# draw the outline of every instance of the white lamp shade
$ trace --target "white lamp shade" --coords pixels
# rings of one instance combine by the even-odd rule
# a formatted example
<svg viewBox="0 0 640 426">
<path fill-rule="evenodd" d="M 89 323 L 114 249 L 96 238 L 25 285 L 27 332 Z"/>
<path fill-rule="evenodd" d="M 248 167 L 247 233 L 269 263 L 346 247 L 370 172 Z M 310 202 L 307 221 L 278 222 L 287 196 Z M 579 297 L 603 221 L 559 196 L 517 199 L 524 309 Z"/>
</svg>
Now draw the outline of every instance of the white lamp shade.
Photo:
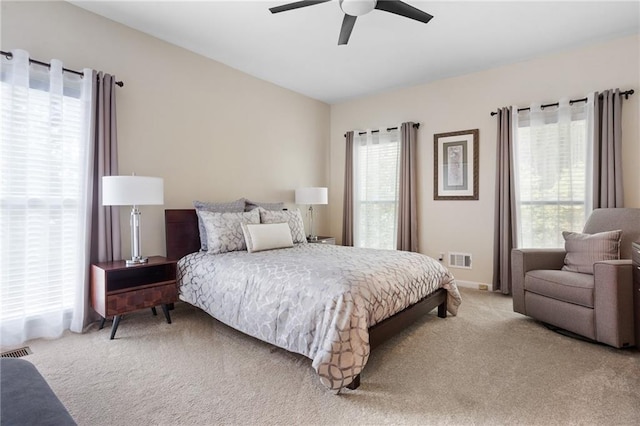
<svg viewBox="0 0 640 426">
<path fill-rule="evenodd" d="M 104 176 L 102 179 L 102 204 L 106 206 L 145 205 L 160 205 L 164 203 L 163 190 L 163 179 L 156 177 L 134 176 Z"/>
<path fill-rule="evenodd" d="M 295 190 L 295 204 L 306 204 L 311 205 L 328 204 L 328 189 L 325 187 L 309 187 L 305 188 L 300 188 Z"/>
</svg>

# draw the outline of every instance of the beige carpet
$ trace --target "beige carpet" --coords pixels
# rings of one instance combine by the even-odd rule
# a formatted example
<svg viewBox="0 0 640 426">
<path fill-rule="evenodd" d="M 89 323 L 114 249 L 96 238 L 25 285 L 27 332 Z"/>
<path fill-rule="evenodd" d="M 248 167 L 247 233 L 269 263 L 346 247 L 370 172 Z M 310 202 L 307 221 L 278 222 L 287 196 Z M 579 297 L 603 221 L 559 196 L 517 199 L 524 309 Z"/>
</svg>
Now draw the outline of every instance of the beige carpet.
<svg viewBox="0 0 640 426">
<path fill-rule="evenodd" d="M 378 349 L 371 356 L 358 390 L 332 394 L 319 384 L 308 359 L 284 351 L 241 334 L 213 320 L 203 312 L 180 302 L 172 312 L 173 324 L 166 324 L 160 311 L 156 318 L 147 310 L 123 317 L 115 340 L 110 341 L 108 327 L 98 332 L 96 325 L 85 335 L 66 334 L 62 339 L 29 341 L 34 354 L 24 357 L 36 365 L 80 425 L 345 424 L 540 424 L 637 425 L 640 421 L 640 351 L 618 350 L 566 337 L 511 311 L 511 299 L 498 294 L 463 289 L 463 303 L 458 316 L 440 320 L 433 313 Z"/>
</svg>

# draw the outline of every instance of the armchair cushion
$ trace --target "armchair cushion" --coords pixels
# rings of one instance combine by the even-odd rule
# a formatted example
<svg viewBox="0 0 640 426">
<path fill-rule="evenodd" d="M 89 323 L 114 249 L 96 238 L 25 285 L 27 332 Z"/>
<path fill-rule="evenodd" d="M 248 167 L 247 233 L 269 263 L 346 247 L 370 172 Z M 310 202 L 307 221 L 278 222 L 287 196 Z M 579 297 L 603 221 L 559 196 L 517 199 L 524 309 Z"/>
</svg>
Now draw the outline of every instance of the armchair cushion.
<svg viewBox="0 0 640 426">
<path fill-rule="evenodd" d="M 593 275 L 573 272 L 554 270 L 534 270 L 526 273 L 524 286 L 526 291 L 570 303 L 592 308 L 594 307 L 594 279 Z"/>
<path fill-rule="evenodd" d="M 587 274 L 593 274 L 593 267 L 596 262 L 619 259 L 620 253 L 620 248 L 621 230 L 617 230 L 590 234 L 585 234 L 566 231 L 562 233 L 565 240 L 565 249 L 567 253 L 565 259 L 565 264 L 562 269 L 565 271 L 576 272 Z"/>
</svg>

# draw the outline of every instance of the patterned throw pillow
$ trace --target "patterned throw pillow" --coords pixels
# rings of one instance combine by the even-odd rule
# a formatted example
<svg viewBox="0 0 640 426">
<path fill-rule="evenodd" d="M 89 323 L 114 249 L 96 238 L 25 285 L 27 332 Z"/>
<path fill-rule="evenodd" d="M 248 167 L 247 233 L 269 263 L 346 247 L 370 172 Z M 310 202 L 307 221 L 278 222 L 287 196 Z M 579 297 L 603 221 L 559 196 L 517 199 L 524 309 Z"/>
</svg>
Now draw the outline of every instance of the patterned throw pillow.
<svg viewBox="0 0 640 426">
<path fill-rule="evenodd" d="M 592 234 L 586 234 L 564 231 L 563 236 L 565 240 L 565 249 L 566 253 L 563 270 L 590 274 L 594 274 L 594 263 L 599 261 L 614 260 L 619 259 L 619 254 L 621 234 L 621 230 L 616 230 Z"/>
<path fill-rule="evenodd" d="M 284 211 L 270 211 L 259 207 L 260 217 L 260 223 L 287 223 L 290 226 L 293 243 L 307 243 L 303 220 L 299 209 Z"/>
<path fill-rule="evenodd" d="M 258 211 L 246 212 L 233 212 L 223 213 L 204 211 L 197 211 L 200 217 L 206 230 L 208 249 L 208 253 L 216 254 L 234 251 L 246 250 L 246 245 L 241 223 L 251 223 L 256 224 L 260 223 L 260 216 Z"/>
<path fill-rule="evenodd" d="M 221 212 L 243 212 L 245 209 L 245 198 L 241 198 L 231 202 L 211 202 L 193 201 L 194 207 L 199 214 L 200 211 Z M 206 230 L 198 213 L 198 224 L 201 243 L 201 251 L 208 251 Z"/>
</svg>

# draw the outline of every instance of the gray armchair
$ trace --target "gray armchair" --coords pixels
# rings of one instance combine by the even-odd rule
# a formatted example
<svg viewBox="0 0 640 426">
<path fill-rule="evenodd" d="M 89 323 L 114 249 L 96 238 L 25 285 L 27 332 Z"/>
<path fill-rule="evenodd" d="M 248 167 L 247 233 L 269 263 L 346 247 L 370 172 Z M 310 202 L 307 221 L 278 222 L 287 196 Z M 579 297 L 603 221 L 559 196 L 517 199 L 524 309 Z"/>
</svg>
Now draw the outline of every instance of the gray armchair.
<svg viewBox="0 0 640 426">
<path fill-rule="evenodd" d="M 513 249 L 512 254 L 512 287 L 514 311 L 596 341 L 619 348 L 633 346 L 640 343 L 635 341 L 634 334 L 633 287 L 631 256 L 632 242 L 640 239 L 640 209 L 625 208 L 595 209 L 586 222 L 583 233 L 590 234 L 621 229 L 620 260 L 596 261 L 593 275 L 562 270 L 566 254 L 564 249 Z"/>
</svg>

